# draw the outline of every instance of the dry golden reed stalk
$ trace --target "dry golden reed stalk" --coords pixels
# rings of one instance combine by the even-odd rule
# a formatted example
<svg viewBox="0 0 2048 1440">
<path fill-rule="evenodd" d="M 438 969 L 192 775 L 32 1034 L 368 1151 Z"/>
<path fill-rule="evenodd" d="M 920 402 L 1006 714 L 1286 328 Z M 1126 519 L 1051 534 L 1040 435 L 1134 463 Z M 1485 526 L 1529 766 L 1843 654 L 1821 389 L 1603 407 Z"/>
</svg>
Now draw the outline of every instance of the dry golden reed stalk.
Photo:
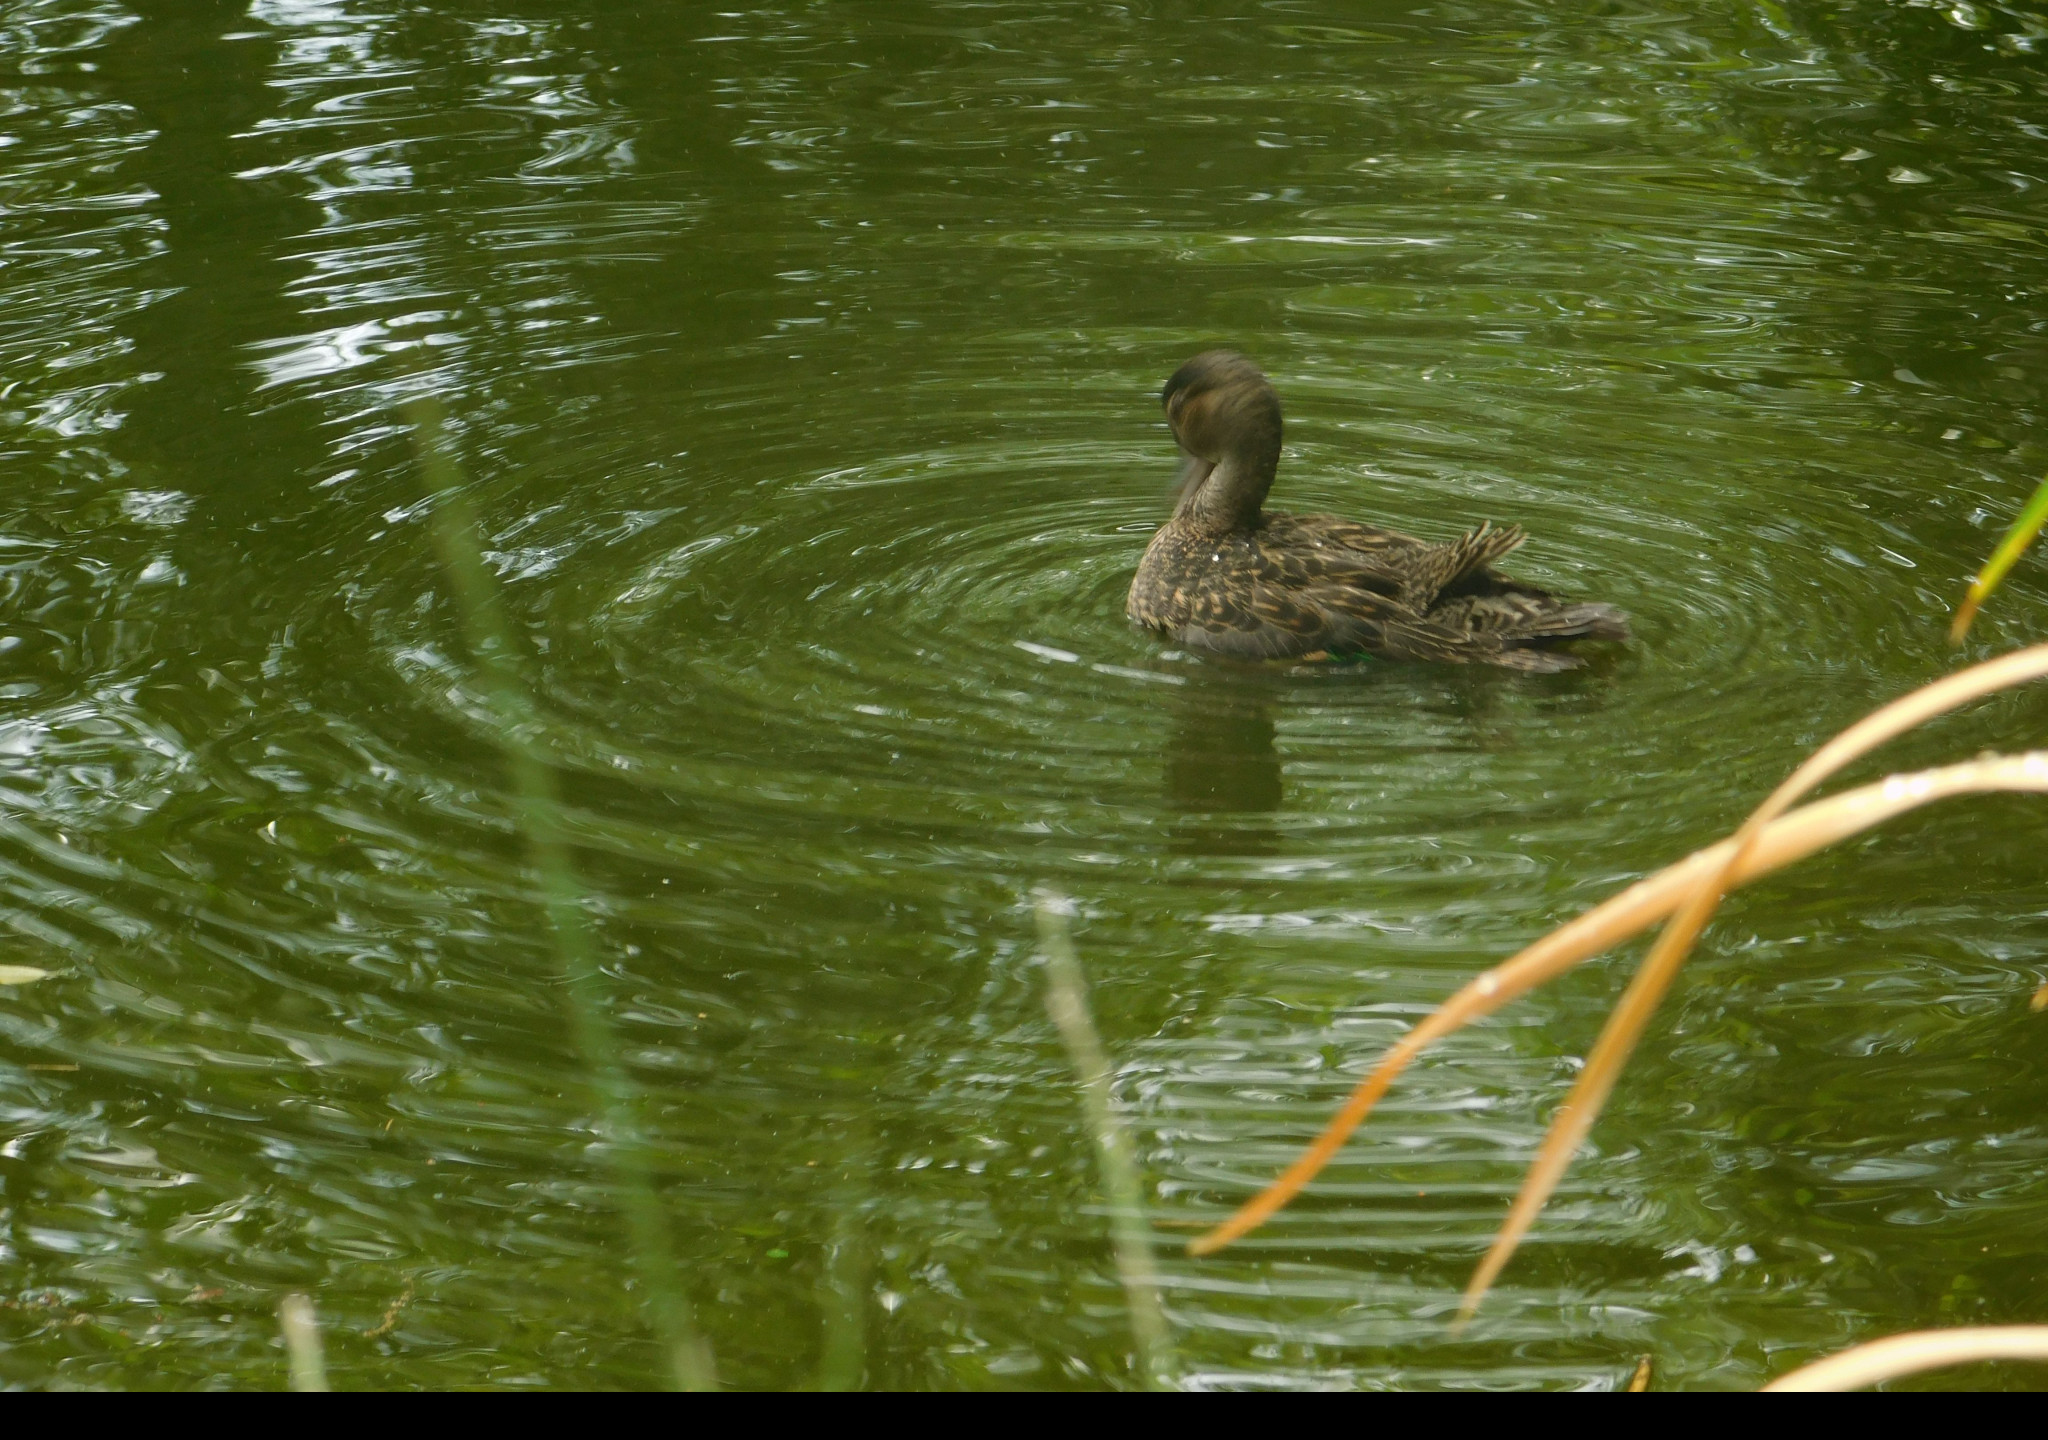
<svg viewBox="0 0 2048 1440">
<path fill-rule="evenodd" d="M 1565 1102 L 1551 1124 L 1504 1224 L 1469 1282 L 1460 1306 L 1459 1321 L 1468 1319 L 1533 1224 L 1597 1118 L 1647 1025 L 1701 932 L 1764 829 L 1801 796 L 1877 746 L 1971 700 L 2048 675 L 2048 644 L 1994 659 L 1933 683 L 1871 713 L 1820 748 L 1755 810 L 1734 836 L 1733 852 L 1719 870 L 1710 870 L 1660 933 L 1609 1018 Z"/>
<path fill-rule="evenodd" d="M 324 1348 L 314 1305 L 306 1295 L 295 1293 L 283 1296 L 279 1306 L 280 1326 L 287 1350 L 291 1390 L 301 1392 L 325 1393 L 330 1390 L 324 1355 Z"/>
<path fill-rule="evenodd" d="M 1668 916 L 1673 916 L 1611 1016 L 1570 1095 L 1555 1120 L 1503 1227 L 1467 1289 L 1459 1319 L 1463 1322 L 1510 1257 L 1592 1125 L 1622 1068 L 1699 932 L 1726 890 L 1935 799 L 1957 794 L 2007 790 L 2048 792 L 2048 751 L 1985 759 L 1885 780 L 1785 814 L 1796 798 L 1878 745 L 1974 698 L 2048 675 L 2048 644 L 2007 655 L 1936 682 L 1880 709 L 1823 746 L 1756 810 L 1734 836 L 1666 869 L 1555 931 L 1466 986 L 1394 1046 L 1320 1135 L 1274 1184 L 1189 1248 L 1195 1254 L 1209 1254 L 1253 1229 L 1293 1198 L 1331 1158 L 1413 1057 L 1430 1043 Z"/>
<path fill-rule="evenodd" d="M 1387 1053 L 1317 1138 L 1281 1177 L 1219 1227 L 1189 1243 L 1197 1255 L 1213 1253 L 1260 1225 L 1313 1179 L 1417 1055 L 1435 1041 L 1492 1012 L 1667 917 L 1705 872 L 1721 869 L 1735 849 L 1733 840 L 1722 840 L 1651 876 L 1468 983 L 1399 1040 Z M 1930 801 L 1963 794 L 2016 790 L 2048 791 L 2048 751 L 1982 759 L 1914 774 L 1900 775 L 1805 806 L 1767 827 L 1734 881 L 1746 883 Z"/>
<path fill-rule="evenodd" d="M 1761 1387 L 1767 1391 L 1847 1391 L 1946 1366 L 1996 1360 L 2048 1361 L 2048 1326 L 2024 1325 L 1993 1327 L 1966 1327 L 1905 1333 L 1861 1345 L 1793 1371 Z"/>
</svg>

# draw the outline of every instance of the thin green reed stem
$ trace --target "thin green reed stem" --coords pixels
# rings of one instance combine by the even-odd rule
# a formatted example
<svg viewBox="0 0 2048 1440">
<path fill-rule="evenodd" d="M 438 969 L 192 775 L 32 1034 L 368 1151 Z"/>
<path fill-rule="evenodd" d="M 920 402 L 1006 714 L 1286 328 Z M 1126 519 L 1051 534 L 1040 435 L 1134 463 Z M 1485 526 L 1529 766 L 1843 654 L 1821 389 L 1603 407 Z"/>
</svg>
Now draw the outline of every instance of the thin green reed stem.
<svg viewBox="0 0 2048 1440">
<path fill-rule="evenodd" d="M 567 842 L 553 772 L 540 749 L 541 726 L 491 574 L 482 556 L 476 519 L 461 489 L 459 470 L 444 449 L 439 403 L 426 398 L 408 406 L 427 489 L 433 497 L 432 531 L 464 620 L 469 645 L 510 774 L 515 816 L 528 839 L 565 978 L 570 1020 L 598 1101 L 606 1159 L 614 1171 L 616 1197 L 625 1215 L 650 1318 L 666 1350 L 674 1382 L 685 1391 L 716 1388 L 709 1350 L 696 1332 L 652 1179 L 651 1150 L 637 1118 L 637 1094 L 623 1066 L 604 1007 L 604 985 Z"/>
<path fill-rule="evenodd" d="M 1034 897 L 1041 947 L 1047 967 L 1046 1004 L 1078 1077 L 1085 1111 L 1098 1148 L 1104 1188 L 1110 1202 L 1115 1259 L 1129 1309 L 1140 1374 L 1148 1389 L 1168 1389 L 1175 1359 L 1159 1297 L 1159 1280 L 1150 1230 L 1143 1214 L 1141 1182 L 1125 1131 L 1114 1108 L 1109 1061 L 1091 1017 L 1085 979 L 1070 939 L 1067 921 L 1072 903 L 1051 891 L 1039 890 Z"/>
<path fill-rule="evenodd" d="M 815 1388 L 823 1392 L 852 1392 L 860 1386 L 865 1368 L 864 1301 L 870 1265 L 865 1242 L 858 1229 L 859 1207 L 851 1196 L 842 1196 L 838 1206 L 834 1237 L 826 1258 L 824 1337 Z"/>
</svg>

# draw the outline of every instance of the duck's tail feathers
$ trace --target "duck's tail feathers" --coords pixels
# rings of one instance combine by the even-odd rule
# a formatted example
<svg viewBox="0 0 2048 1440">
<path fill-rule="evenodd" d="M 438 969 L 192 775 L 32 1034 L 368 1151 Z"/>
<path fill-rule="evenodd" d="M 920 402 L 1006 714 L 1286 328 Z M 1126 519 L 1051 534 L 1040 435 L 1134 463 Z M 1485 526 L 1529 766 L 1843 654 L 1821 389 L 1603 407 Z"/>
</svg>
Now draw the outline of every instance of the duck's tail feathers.
<svg viewBox="0 0 2048 1440">
<path fill-rule="evenodd" d="M 1500 560 L 1521 546 L 1526 539 L 1526 533 L 1520 525 L 1496 527 L 1490 522 L 1483 522 L 1451 545 L 1462 559 L 1452 579 L 1458 578 L 1481 566 Z"/>
<path fill-rule="evenodd" d="M 1549 673 L 1581 667 L 1583 660 L 1569 652 L 1554 648 L 1559 642 L 1580 639 L 1625 640 L 1630 637 L 1629 616 L 1613 606 L 1602 603 L 1581 603 L 1562 606 L 1536 616 L 1500 635 L 1502 648 L 1493 663 L 1531 673 Z"/>
<path fill-rule="evenodd" d="M 1627 640 L 1631 633 L 1628 615 L 1612 605 L 1596 602 L 1565 604 L 1533 616 L 1502 637 L 1508 642 L 1574 639 L 1582 638 L 1593 639 Z"/>
<path fill-rule="evenodd" d="M 1518 548 L 1527 537 L 1520 526 L 1495 527 L 1491 522 L 1482 522 L 1479 526 L 1454 540 L 1431 549 L 1408 585 L 1408 592 L 1403 598 L 1417 610 L 1426 612 L 1443 594 Z"/>
<path fill-rule="evenodd" d="M 1586 663 L 1584 659 L 1568 651 L 1548 648 L 1525 648 L 1509 647 L 1488 658 L 1492 664 L 1526 673 L 1555 673 L 1582 668 Z"/>
<path fill-rule="evenodd" d="M 1504 558 L 1522 545 L 1526 539 L 1526 532 L 1518 524 L 1497 528 L 1490 522 L 1484 522 L 1446 547 L 1451 553 L 1451 563 L 1448 574 L 1441 584 L 1446 588 L 1473 573 Z"/>
</svg>

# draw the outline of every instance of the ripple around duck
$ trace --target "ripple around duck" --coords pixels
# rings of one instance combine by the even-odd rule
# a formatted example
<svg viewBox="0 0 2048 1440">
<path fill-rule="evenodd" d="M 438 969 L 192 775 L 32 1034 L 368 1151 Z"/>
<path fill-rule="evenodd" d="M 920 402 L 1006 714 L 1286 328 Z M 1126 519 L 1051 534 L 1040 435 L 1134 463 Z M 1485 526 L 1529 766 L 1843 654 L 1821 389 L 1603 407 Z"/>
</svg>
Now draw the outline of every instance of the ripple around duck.
<svg viewBox="0 0 2048 1440">
<path fill-rule="evenodd" d="M 1656 760 L 1674 741 L 1665 713 L 1699 702 L 1703 685 L 1721 697 L 1767 694 L 1791 654 L 1848 645 L 1797 620 L 1764 548 L 1730 547 L 1726 527 L 1699 521 L 1701 503 L 1634 505 L 1612 486 L 1596 520 L 1584 500 L 1602 465 L 1622 473 L 1653 463 L 1661 414 L 1644 399 L 1644 455 L 1586 446 L 1566 469 L 1539 459 L 1512 476 L 1470 461 L 1507 445 L 1516 425 L 1557 422 L 1500 376 L 1478 376 L 1462 393 L 1499 394 L 1486 426 L 1411 404 L 1399 425 L 1330 418 L 1357 403 L 1361 380 L 1320 377 L 1310 361 L 1281 498 L 1293 508 L 1364 514 L 1428 534 L 1484 517 L 1523 523 L 1536 535 L 1515 570 L 1570 593 L 1601 595 L 1636 613 L 1639 641 L 1558 682 L 1385 665 L 1249 670 L 1179 654 L 1130 629 L 1121 614 L 1131 569 L 1159 514 L 1165 460 L 1157 446 L 966 444 L 894 456 L 763 487 L 710 520 L 686 507 L 581 522 L 549 505 L 503 530 L 491 553 L 514 597 L 530 595 L 560 632 L 541 672 L 563 763 L 773 828 L 798 814 L 938 826 L 960 846 L 978 826 L 1099 847 L 1106 825 L 1147 854 L 1159 834 L 1161 742 L 1172 809 L 1174 751 L 1269 765 L 1295 797 L 1281 812 L 1222 826 L 1294 836 L 1337 875 L 1370 872 L 1386 883 L 1412 869 L 1399 853 L 1418 822 L 1437 832 L 1447 786 L 1459 814 L 1516 815 L 1564 845 L 1589 827 L 1546 801 L 1565 758 L 1627 768 L 1639 802 L 1692 781 Z M 416 626 L 417 550 L 368 585 L 360 600 L 413 693 L 467 725 L 458 663 Z M 1201 732 L 1218 708 L 1266 728 L 1251 748 Z M 1771 523 L 1782 537 L 1802 522 L 1784 515 Z"/>
<path fill-rule="evenodd" d="M 833 760 L 856 766 L 878 738 L 893 736 L 916 751 L 975 732 L 1046 755 L 1124 751 L 1105 720 L 1184 678 L 1122 632 L 1121 611 L 1133 556 L 1148 534 L 1117 501 L 1073 502 L 1089 471 L 1129 467 L 1128 457 L 1028 449 L 910 457 L 790 488 L 743 541 L 706 551 L 682 573 L 639 578 L 593 618 L 594 635 L 612 653 L 621 683 L 664 685 L 753 717 L 773 729 L 851 726 Z M 977 496 L 974 519 L 876 528 L 875 513 L 942 515 L 965 487 Z M 680 651 L 663 637 L 686 633 L 711 640 Z"/>
</svg>

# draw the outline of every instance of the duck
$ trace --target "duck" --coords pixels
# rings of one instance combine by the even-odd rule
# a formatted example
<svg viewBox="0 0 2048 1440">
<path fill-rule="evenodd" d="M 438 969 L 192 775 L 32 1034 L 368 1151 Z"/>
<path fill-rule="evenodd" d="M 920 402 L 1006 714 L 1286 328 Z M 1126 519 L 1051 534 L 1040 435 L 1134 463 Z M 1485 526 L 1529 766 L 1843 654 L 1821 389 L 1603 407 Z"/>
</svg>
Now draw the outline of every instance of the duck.
<svg viewBox="0 0 2048 1440">
<path fill-rule="evenodd" d="M 1172 517 L 1151 537 L 1129 591 L 1126 614 L 1138 625 L 1192 651 L 1247 661 L 1337 661 L 1362 658 L 1484 664 L 1538 674 L 1577 668 L 1584 658 L 1560 647 L 1569 641 L 1629 639 L 1629 616 L 1607 603 L 1569 601 L 1505 576 L 1493 567 L 1527 538 L 1520 526 L 1485 523 L 1441 544 L 1327 514 L 1288 514 L 1264 509 L 1281 456 L 1282 414 L 1277 391 L 1253 361 L 1231 350 L 1210 350 L 1188 359 L 1167 381 L 1160 399 L 1183 460 Z"/>
</svg>

